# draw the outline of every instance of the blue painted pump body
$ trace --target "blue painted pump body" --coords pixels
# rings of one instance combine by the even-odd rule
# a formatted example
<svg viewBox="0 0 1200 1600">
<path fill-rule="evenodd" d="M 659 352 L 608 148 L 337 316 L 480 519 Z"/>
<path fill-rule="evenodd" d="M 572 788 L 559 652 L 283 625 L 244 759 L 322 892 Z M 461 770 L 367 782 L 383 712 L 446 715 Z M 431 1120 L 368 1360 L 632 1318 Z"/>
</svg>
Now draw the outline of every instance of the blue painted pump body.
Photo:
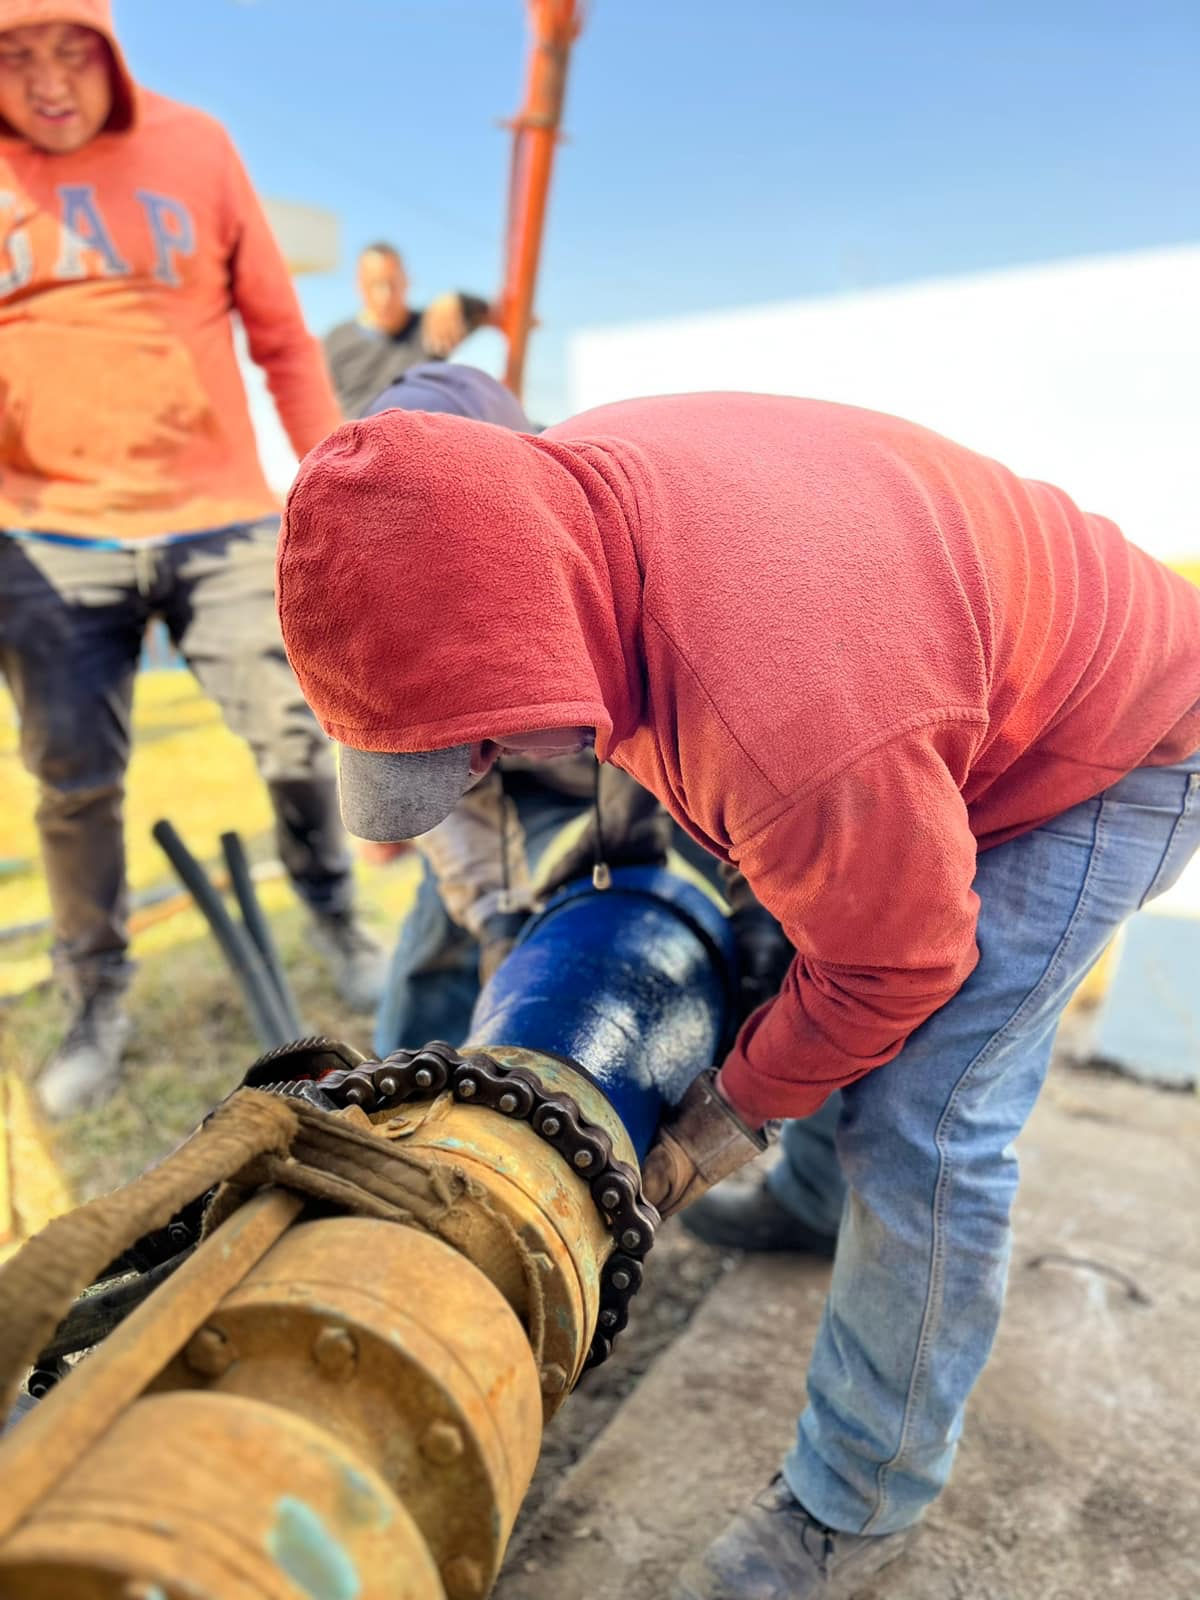
<svg viewBox="0 0 1200 1600">
<path fill-rule="evenodd" d="M 675 1104 L 695 1077 L 714 1063 L 727 1045 L 732 1014 L 734 947 L 728 920 L 708 895 L 668 870 L 650 866 L 614 869 L 611 888 L 598 892 L 587 879 L 567 884 L 526 926 L 515 948 L 480 995 L 473 1014 L 468 1045 L 509 1045 L 567 1058 L 585 1070 L 604 1091 L 643 1158 L 652 1143 L 664 1102 Z"/>
</svg>

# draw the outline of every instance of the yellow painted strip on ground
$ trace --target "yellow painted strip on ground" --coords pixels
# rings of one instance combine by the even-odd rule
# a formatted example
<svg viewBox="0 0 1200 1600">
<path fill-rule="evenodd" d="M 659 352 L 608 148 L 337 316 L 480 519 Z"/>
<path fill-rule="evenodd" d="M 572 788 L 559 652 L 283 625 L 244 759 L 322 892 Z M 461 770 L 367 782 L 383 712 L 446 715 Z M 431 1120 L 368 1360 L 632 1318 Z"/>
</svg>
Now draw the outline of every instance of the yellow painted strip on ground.
<svg viewBox="0 0 1200 1600">
<path fill-rule="evenodd" d="M 0 960 L 0 997 L 13 997 L 23 995 L 29 990 L 49 981 L 52 976 L 51 957 L 44 952 L 16 960 Z"/>
<path fill-rule="evenodd" d="M 0 1146 L 0 1261 L 12 1253 L 19 1245 L 72 1205 L 70 1190 L 44 1140 L 24 1082 L 10 1071 L 0 1079 L 0 1114 L 4 1118 Z"/>
<path fill-rule="evenodd" d="M 9 1075 L 5 1073 L 0 1079 L 0 1261 L 9 1253 L 17 1241 L 11 1201 L 11 1185 L 9 1139 L 10 1119 L 8 1105 L 8 1093 Z"/>
</svg>

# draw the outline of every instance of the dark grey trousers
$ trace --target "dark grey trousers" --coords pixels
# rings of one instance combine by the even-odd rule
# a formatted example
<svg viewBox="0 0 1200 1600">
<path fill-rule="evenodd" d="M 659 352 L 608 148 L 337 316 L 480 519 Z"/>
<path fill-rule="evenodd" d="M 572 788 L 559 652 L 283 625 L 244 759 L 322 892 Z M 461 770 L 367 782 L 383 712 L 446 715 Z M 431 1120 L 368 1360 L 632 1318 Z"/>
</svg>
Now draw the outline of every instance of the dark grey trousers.
<svg viewBox="0 0 1200 1600">
<path fill-rule="evenodd" d="M 115 550 L 0 536 L 0 664 L 20 716 L 22 759 L 41 786 L 37 817 L 53 912 L 56 968 L 69 990 L 86 995 L 101 981 L 122 981 L 127 973 L 127 896 L 122 811 L 124 776 L 130 753 L 133 685 L 145 629 L 157 614 L 206 692 L 218 703 L 230 727 L 249 742 L 275 809 L 279 854 L 301 898 L 318 913 L 345 910 L 351 899 L 351 861 L 339 818 L 334 771 L 327 742 L 303 699 L 285 657 L 274 606 L 276 518 L 155 548 Z M 179 771 L 181 788 L 199 774 Z"/>
</svg>

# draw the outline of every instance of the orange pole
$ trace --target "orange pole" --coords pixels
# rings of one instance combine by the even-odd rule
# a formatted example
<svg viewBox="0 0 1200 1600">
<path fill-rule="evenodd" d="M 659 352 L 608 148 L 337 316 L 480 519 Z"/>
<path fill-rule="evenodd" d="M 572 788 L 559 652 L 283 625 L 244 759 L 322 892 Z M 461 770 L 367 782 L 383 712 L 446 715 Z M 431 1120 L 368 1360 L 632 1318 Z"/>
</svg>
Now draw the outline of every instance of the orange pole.
<svg viewBox="0 0 1200 1600">
<path fill-rule="evenodd" d="M 583 26 L 583 0 L 530 0 L 529 11 L 534 38 L 523 107 L 512 123 L 513 145 L 508 204 L 505 280 L 501 298 L 501 325 L 509 346 L 504 382 L 519 398 L 521 393 L 555 148 L 558 142 L 571 46 Z"/>
</svg>

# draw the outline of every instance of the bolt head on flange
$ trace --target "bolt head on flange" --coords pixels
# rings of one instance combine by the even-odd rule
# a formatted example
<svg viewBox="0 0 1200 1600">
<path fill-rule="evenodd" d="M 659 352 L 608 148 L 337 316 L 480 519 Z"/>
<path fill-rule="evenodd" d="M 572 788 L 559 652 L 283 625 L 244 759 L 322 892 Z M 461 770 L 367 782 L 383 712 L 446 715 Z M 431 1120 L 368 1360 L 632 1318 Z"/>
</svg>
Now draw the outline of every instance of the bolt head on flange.
<svg viewBox="0 0 1200 1600">
<path fill-rule="evenodd" d="M 347 1381 L 353 1374 L 357 1364 L 357 1344 L 347 1329 L 327 1324 L 316 1335 L 312 1348 L 312 1359 L 325 1376 L 334 1381 Z"/>
<path fill-rule="evenodd" d="M 443 1419 L 431 1423 L 422 1436 L 420 1442 L 420 1450 L 425 1459 L 436 1465 L 448 1466 L 461 1457 L 465 1450 L 465 1442 L 462 1431 L 455 1423 Z"/>
<path fill-rule="evenodd" d="M 212 1325 L 205 1325 L 192 1336 L 184 1350 L 184 1360 L 189 1369 L 200 1376 L 214 1379 L 223 1375 L 237 1358 L 236 1347 L 222 1330 Z"/>
</svg>

